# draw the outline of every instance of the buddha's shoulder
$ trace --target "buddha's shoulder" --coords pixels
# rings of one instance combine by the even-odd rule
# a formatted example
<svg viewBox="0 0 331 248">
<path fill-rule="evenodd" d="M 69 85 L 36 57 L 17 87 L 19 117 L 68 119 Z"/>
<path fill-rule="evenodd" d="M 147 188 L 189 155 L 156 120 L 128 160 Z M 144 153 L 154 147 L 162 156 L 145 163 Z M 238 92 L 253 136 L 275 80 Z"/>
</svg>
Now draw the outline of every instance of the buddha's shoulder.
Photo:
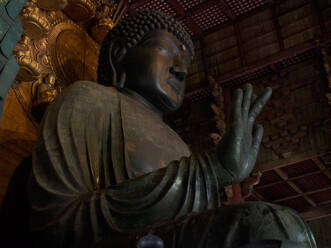
<svg viewBox="0 0 331 248">
<path fill-rule="evenodd" d="M 121 93 L 114 87 L 105 86 L 89 81 L 77 81 L 65 89 L 64 94 L 64 98 L 78 99 L 83 98 L 85 99 L 88 98 L 92 99 L 96 101 L 101 101 L 107 99 L 108 101 L 111 100 L 118 100 L 120 96 Z"/>
</svg>

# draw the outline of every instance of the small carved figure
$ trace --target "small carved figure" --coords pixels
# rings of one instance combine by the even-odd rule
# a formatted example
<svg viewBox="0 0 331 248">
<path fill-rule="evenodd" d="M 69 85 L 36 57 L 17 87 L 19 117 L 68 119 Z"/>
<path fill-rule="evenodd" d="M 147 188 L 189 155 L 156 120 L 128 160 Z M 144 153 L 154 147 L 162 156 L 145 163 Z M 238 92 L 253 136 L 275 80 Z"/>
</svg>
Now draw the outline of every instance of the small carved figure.
<svg viewBox="0 0 331 248">
<path fill-rule="evenodd" d="M 275 242 L 286 247 L 316 247 L 311 233 L 299 216 L 288 208 L 266 203 L 247 203 L 221 207 L 219 196 L 221 188 L 241 181 L 248 177 L 254 166 L 263 132 L 262 126 L 254 125 L 255 119 L 271 95 L 271 89 L 267 88 L 255 101 L 252 97 L 253 91 L 252 85 L 234 92 L 232 119 L 227 132 L 217 146 L 215 153 L 193 154 L 179 136 L 162 121 L 162 114 L 174 111 L 180 107 L 183 101 L 187 71 L 194 49 L 189 36 L 174 19 L 156 11 L 143 11 L 127 18 L 110 31 L 103 42 L 100 54 L 98 72 L 98 84 L 85 81 L 76 82 L 61 93 L 48 108 L 43 118 L 39 137 L 33 154 L 31 176 L 28 184 L 30 233 L 37 247 L 136 247 L 139 240 L 152 230 L 154 236 L 162 238 L 163 247 L 243 247 L 247 245 Z"/>
<path fill-rule="evenodd" d="M 55 87 L 56 80 L 56 76 L 52 73 L 47 75 L 47 76 L 36 82 L 34 84 L 32 88 L 33 89 L 32 96 L 32 107 L 31 111 L 34 117 L 39 121 L 40 121 L 48 105 L 52 102 L 53 102 L 58 93 L 57 89 Z"/>
</svg>

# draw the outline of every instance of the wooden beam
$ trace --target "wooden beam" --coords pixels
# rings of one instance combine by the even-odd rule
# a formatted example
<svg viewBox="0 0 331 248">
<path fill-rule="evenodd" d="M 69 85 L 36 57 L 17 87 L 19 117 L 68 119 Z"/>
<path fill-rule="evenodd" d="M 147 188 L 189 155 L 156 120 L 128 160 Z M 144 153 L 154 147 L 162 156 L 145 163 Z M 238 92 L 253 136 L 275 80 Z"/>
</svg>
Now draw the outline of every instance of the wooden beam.
<svg viewBox="0 0 331 248">
<path fill-rule="evenodd" d="M 318 1 L 313 0 L 312 3 L 312 5 L 315 11 L 316 17 L 318 19 L 319 27 L 320 27 L 322 36 L 324 36 L 327 32 L 323 18 L 322 12 L 319 6 L 319 5 Z"/>
<path fill-rule="evenodd" d="M 257 189 L 262 189 L 270 187 L 275 186 L 284 182 L 285 181 L 293 181 L 310 176 L 315 175 L 322 174 L 323 172 L 319 170 L 318 171 L 314 171 L 314 172 L 307 173 L 297 176 L 286 179 L 288 180 L 274 182 L 262 185 L 258 185 L 254 187 Z M 331 168 L 328 169 L 331 170 Z"/>
<path fill-rule="evenodd" d="M 205 47 L 205 43 L 203 37 L 201 37 L 200 40 L 200 46 L 201 58 L 203 63 L 203 67 L 206 79 L 207 82 L 209 79 L 209 74 L 207 62 L 206 58 Z"/>
<path fill-rule="evenodd" d="M 221 76 L 220 77 L 216 79 L 216 82 L 226 85 L 227 81 L 233 80 L 244 76 L 252 72 L 260 70 L 269 66 L 272 64 L 282 61 L 286 59 L 291 58 L 308 51 L 312 49 L 316 48 L 316 44 L 310 41 L 309 41 L 302 44 L 292 48 L 286 49 L 280 52 L 270 56 L 264 59 L 260 60 L 252 65 L 244 67 Z M 331 41 L 331 34 L 327 39 L 321 42 L 321 43 L 325 43 L 325 44 Z"/>
<path fill-rule="evenodd" d="M 235 22 L 234 26 L 236 38 L 237 38 L 237 42 L 239 47 L 240 52 L 240 56 L 241 62 L 242 67 L 246 65 L 245 52 L 244 50 L 242 38 L 240 26 L 238 23 L 239 22 Z"/>
<path fill-rule="evenodd" d="M 305 194 L 293 181 L 288 181 L 289 178 L 287 173 L 281 169 L 275 169 L 274 171 L 289 185 L 292 189 L 303 197 L 311 206 L 316 207 L 317 205 L 311 198 L 306 195 Z"/>
<path fill-rule="evenodd" d="M 311 160 L 316 164 L 316 165 L 325 175 L 326 176 L 331 180 L 331 174 L 330 170 L 326 168 L 322 162 L 321 162 L 319 158 L 316 157 Z"/>
<path fill-rule="evenodd" d="M 329 190 L 331 189 L 331 186 L 328 186 L 324 187 L 320 189 L 310 191 L 306 192 L 291 196 L 286 197 L 272 201 L 275 203 L 282 202 L 288 200 L 298 198 L 296 197 L 301 197 L 308 196 L 312 194 L 319 193 L 324 191 Z"/>
<path fill-rule="evenodd" d="M 260 201 L 266 201 L 264 197 L 260 194 L 254 190 L 253 191 L 252 193 L 253 197 L 254 197 Z"/>
<path fill-rule="evenodd" d="M 219 0 L 219 3 L 222 9 L 223 10 L 224 10 L 229 19 L 230 19 L 234 21 L 236 19 L 236 15 L 234 14 L 232 10 L 227 3 L 223 0 Z"/>
<path fill-rule="evenodd" d="M 331 203 L 328 204 L 315 207 L 300 213 L 300 216 L 306 221 L 310 221 L 322 218 L 329 216 L 331 216 Z"/>
<path fill-rule="evenodd" d="M 315 156 L 320 156 L 324 155 L 331 150 L 331 147 L 327 146 L 328 147 L 321 147 L 315 148 L 305 152 L 295 154 L 288 158 L 280 159 L 261 164 L 256 165 L 256 170 L 261 170 L 259 171 L 264 172 L 278 168 L 280 168 L 299 162 L 310 159 L 317 157 Z"/>
<path fill-rule="evenodd" d="M 273 5 L 271 5 L 270 10 L 272 14 L 272 20 L 275 27 L 277 38 L 279 44 L 280 50 L 283 50 L 284 48 L 284 41 L 281 34 L 280 29 L 280 25 L 278 20 L 278 16 L 276 15 L 275 6 Z"/>
</svg>

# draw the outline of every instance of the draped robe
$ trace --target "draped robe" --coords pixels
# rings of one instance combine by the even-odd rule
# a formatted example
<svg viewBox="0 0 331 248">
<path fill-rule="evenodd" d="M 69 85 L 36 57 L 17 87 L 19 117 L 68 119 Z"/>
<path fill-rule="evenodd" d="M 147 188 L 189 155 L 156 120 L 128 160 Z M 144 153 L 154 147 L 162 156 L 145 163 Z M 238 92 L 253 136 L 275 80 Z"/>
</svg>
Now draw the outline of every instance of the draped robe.
<svg viewBox="0 0 331 248">
<path fill-rule="evenodd" d="M 184 156 L 172 161 L 163 168 L 159 168 L 144 175 L 138 176 L 130 171 L 125 142 L 125 127 L 123 121 L 128 113 L 123 112 L 123 107 L 129 99 L 112 87 L 105 87 L 91 82 L 81 81 L 74 84 L 64 91 L 48 109 L 44 117 L 33 156 L 32 176 L 29 185 L 29 197 L 32 209 L 31 218 L 31 231 L 43 234 L 38 237 L 41 247 L 45 241 L 49 246 L 59 247 L 63 244 L 88 247 L 87 243 L 95 243 L 110 235 L 114 231 L 132 231 L 142 229 L 160 222 L 169 221 L 193 212 L 200 212 L 220 207 L 219 194 L 220 188 L 231 183 L 230 178 L 226 171 L 219 177 L 215 171 L 215 160 L 213 156 L 208 154 L 201 154 Z"/>
</svg>

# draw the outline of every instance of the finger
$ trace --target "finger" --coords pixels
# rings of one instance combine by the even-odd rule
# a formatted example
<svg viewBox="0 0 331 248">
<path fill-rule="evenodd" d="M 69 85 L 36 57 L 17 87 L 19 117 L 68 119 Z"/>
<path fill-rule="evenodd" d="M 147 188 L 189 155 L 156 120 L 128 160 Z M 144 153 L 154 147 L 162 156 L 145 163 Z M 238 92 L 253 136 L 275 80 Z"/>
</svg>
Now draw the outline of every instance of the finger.
<svg viewBox="0 0 331 248">
<path fill-rule="evenodd" d="M 235 122 L 235 123 L 239 121 L 241 119 L 242 111 L 241 112 L 242 106 L 243 94 L 242 89 L 236 89 L 234 93 L 234 100 L 232 105 L 231 122 L 231 123 Z"/>
<path fill-rule="evenodd" d="M 251 103 L 253 91 L 253 88 L 251 84 L 248 84 L 245 89 L 243 99 L 243 105 L 242 107 L 243 113 L 242 113 L 245 119 L 246 117 L 247 119 L 249 111 Z"/>
<path fill-rule="evenodd" d="M 262 125 L 255 125 L 253 131 L 253 140 L 252 145 L 253 153 L 256 157 L 257 156 L 262 139 L 263 135 L 264 129 Z"/>
<path fill-rule="evenodd" d="M 270 98 L 272 93 L 272 89 L 269 87 L 267 87 L 264 91 L 254 102 L 250 110 L 249 117 L 249 124 L 252 126 L 256 118 L 266 103 Z"/>
<path fill-rule="evenodd" d="M 254 93 L 253 93 L 251 101 L 252 103 L 256 101 L 257 97 L 258 96 Z"/>
</svg>

